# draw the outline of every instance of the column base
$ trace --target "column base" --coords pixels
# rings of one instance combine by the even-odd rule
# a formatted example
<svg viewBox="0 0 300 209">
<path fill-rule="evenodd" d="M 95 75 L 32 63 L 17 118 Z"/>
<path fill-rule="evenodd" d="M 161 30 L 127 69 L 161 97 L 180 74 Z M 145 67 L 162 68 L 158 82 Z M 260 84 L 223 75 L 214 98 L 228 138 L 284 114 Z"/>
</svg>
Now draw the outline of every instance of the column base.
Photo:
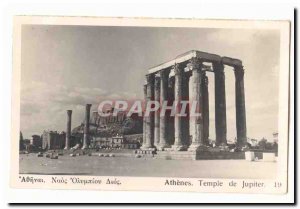
<svg viewBox="0 0 300 209">
<path fill-rule="evenodd" d="M 230 150 L 228 145 L 223 143 L 224 144 L 222 144 L 218 146 L 217 146 L 220 150 L 221 151 L 225 151 L 229 152 Z"/>
<path fill-rule="evenodd" d="M 219 142 L 215 144 L 217 145 L 215 146 L 224 147 L 222 146 L 227 146 L 227 142 Z"/>
<path fill-rule="evenodd" d="M 186 151 L 187 150 L 187 146 L 185 145 L 172 145 L 171 149 L 174 151 Z"/>
<path fill-rule="evenodd" d="M 153 150 L 154 152 L 155 148 L 152 146 L 147 145 L 145 146 L 140 147 L 141 150 Z"/>
<path fill-rule="evenodd" d="M 240 148 L 247 146 L 247 139 L 243 138 L 241 139 L 237 139 L 237 147 L 241 147 Z"/>
<path fill-rule="evenodd" d="M 237 146 L 236 146 L 239 150 L 243 151 L 249 149 L 249 147 L 247 143 L 239 143 L 241 144 L 237 144 Z"/>
<path fill-rule="evenodd" d="M 227 143 L 222 142 L 222 143 L 216 145 L 217 147 L 224 148 L 228 147 Z"/>
<path fill-rule="evenodd" d="M 167 144 L 158 144 L 157 149 L 158 150 L 163 151 L 167 148 L 170 148 L 171 146 Z"/>
<path fill-rule="evenodd" d="M 80 149 L 88 149 L 88 146 L 84 146 Z"/>
<path fill-rule="evenodd" d="M 200 144 L 191 144 L 188 149 L 188 151 L 194 152 L 195 151 L 206 151 L 209 149 L 205 146 Z"/>
<path fill-rule="evenodd" d="M 70 148 L 69 147 L 65 147 L 64 150 L 69 150 Z"/>
</svg>

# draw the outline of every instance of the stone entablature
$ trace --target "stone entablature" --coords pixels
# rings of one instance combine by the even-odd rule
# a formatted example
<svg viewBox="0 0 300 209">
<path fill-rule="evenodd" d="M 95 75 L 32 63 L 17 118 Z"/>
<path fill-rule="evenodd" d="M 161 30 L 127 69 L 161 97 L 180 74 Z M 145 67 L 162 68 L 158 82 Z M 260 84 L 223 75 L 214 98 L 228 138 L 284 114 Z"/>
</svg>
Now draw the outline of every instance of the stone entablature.
<svg viewBox="0 0 300 209">
<path fill-rule="evenodd" d="M 166 62 L 154 67 L 148 69 L 148 74 L 152 74 L 160 71 L 163 69 L 172 68 L 175 64 L 187 62 L 193 58 L 199 58 L 202 62 L 206 62 L 213 63 L 211 62 L 221 63 L 233 67 L 239 67 L 237 66 L 243 67 L 242 65 L 242 61 L 238 59 L 227 57 L 222 57 L 218 55 L 194 50 L 188 52 L 178 56 L 174 59 L 170 61 Z"/>
</svg>

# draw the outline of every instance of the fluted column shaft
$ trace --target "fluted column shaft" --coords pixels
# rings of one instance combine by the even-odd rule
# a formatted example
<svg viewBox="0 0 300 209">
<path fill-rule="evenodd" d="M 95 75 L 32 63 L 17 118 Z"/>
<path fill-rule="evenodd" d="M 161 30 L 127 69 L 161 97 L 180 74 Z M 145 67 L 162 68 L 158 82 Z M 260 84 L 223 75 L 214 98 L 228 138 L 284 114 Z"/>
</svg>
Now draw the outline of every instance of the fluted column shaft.
<svg viewBox="0 0 300 209">
<path fill-rule="evenodd" d="M 167 132 L 168 134 L 168 123 L 167 114 L 165 113 L 161 115 L 160 116 L 160 124 L 159 122 L 160 128 L 160 136 L 158 148 L 160 150 L 164 150 L 162 149 L 167 148 L 171 146 L 168 144 L 167 136 L 168 138 Z M 161 71 L 160 72 L 160 102 L 161 106 L 164 102 L 168 102 L 168 89 L 169 71 L 167 70 L 163 70 Z"/>
<path fill-rule="evenodd" d="M 147 93 L 147 84 L 144 84 L 143 90 L 144 94 L 144 108 L 143 115 L 144 113 L 143 118 L 143 142 L 142 146 L 145 146 L 147 139 L 147 133 L 146 135 L 147 128 L 147 124 L 145 114 L 146 109 Z"/>
<path fill-rule="evenodd" d="M 215 121 L 216 135 L 216 144 L 219 145 L 226 145 L 227 143 L 227 134 L 226 113 L 226 107 L 225 86 L 225 82 L 224 65 L 221 63 L 213 63 L 213 68 L 215 75 Z"/>
<path fill-rule="evenodd" d="M 190 122 L 189 113 L 189 104 L 188 106 L 189 98 L 189 86 L 190 72 L 185 72 L 183 78 L 183 86 L 182 91 L 183 91 L 182 95 L 183 95 L 182 101 L 186 103 L 186 107 L 185 104 L 183 107 L 185 116 L 182 117 L 182 128 L 183 132 L 182 134 L 184 142 L 184 145 L 187 146 L 190 144 L 190 133 L 189 120 Z"/>
<path fill-rule="evenodd" d="M 175 117 L 173 116 L 171 116 L 171 111 L 166 111 L 167 115 L 166 113 L 167 127 L 168 131 L 167 134 L 167 141 L 169 145 L 173 145 L 174 144 L 175 136 L 175 128 L 174 123 Z M 175 80 L 174 76 L 168 79 L 168 105 L 170 106 L 174 104 L 174 96 Z"/>
<path fill-rule="evenodd" d="M 152 112 L 151 111 L 149 115 L 145 115 L 146 121 L 146 140 L 144 146 L 141 148 L 144 149 L 153 148 L 154 132 L 154 113 Z M 147 82 L 147 104 L 148 106 L 148 102 L 152 101 L 154 98 L 154 75 L 152 74 L 150 74 L 146 76 Z"/>
<path fill-rule="evenodd" d="M 171 147 L 175 150 L 183 150 L 187 147 L 184 144 L 183 132 L 182 127 L 183 118 L 179 115 L 181 110 L 181 103 L 183 95 L 183 83 L 184 69 L 179 64 L 175 64 L 174 68 L 175 76 L 175 80 L 174 93 L 175 99 L 174 99 L 177 104 L 176 103 L 175 118 L 174 122 L 175 130 L 175 138 L 174 145 Z"/>
<path fill-rule="evenodd" d="M 86 104 L 85 118 L 84 131 L 83 141 L 83 145 L 82 149 L 84 149 L 88 148 L 89 144 L 89 130 L 90 114 L 91 104 Z"/>
<path fill-rule="evenodd" d="M 202 82 L 203 100 L 203 135 L 205 144 L 208 144 L 209 142 L 209 100 L 208 83 L 208 78 L 205 74 L 205 72 L 204 71 L 202 78 Z"/>
<path fill-rule="evenodd" d="M 203 82 L 202 75 L 202 64 L 200 60 L 195 58 L 194 58 L 190 60 L 192 61 L 186 66 L 192 71 L 192 75 L 190 79 L 190 82 L 192 82 L 192 92 L 191 90 L 190 95 L 191 109 L 190 114 L 191 124 L 193 127 L 190 129 L 193 130 L 192 137 L 192 142 L 189 148 L 189 151 L 193 151 L 197 150 L 206 143 L 204 143 L 203 132 L 203 99 L 202 80 Z"/>
<path fill-rule="evenodd" d="M 159 109 L 155 111 L 154 127 L 154 146 L 157 147 L 159 143 L 160 139 L 160 109 Z M 155 76 L 155 81 L 154 86 L 155 84 L 154 91 L 154 100 L 160 103 L 160 92 L 161 78 L 159 76 Z"/>
<path fill-rule="evenodd" d="M 245 101 L 244 82 L 244 69 L 241 67 L 235 67 L 235 79 L 236 103 L 236 122 L 237 138 L 237 142 L 238 146 L 244 146 L 247 142 L 247 137 L 246 118 Z"/>
<path fill-rule="evenodd" d="M 65 149 L 69 149 L 70 147 L 71 130 L 71 126 L 72 114 L 72 110 L 67 110 L 67 125 L 66 134 Z"/>
</svg>

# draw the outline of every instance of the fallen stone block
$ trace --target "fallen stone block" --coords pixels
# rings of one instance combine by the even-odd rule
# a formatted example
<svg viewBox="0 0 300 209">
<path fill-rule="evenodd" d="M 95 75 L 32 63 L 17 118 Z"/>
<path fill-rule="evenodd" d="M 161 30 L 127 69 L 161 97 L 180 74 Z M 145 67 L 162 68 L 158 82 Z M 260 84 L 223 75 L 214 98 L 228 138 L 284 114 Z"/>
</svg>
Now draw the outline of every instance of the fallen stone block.
<svg viewBox="0 0 300 209">
<path fill-rule="evenodd" d="M 254 161 L 255 159 L 255 157 L 254 152 L 248 151 L 246 152 L 245 153 L 245 159 L 248 161 Z"/>
</svg>

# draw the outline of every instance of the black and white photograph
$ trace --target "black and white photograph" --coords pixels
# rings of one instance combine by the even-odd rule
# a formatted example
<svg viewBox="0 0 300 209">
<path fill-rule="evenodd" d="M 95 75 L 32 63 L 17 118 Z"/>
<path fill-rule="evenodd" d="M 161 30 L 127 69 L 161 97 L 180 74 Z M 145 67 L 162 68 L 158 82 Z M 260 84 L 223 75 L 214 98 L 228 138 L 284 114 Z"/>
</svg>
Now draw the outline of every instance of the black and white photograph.
<svg viewBox="0 0 300 209">
<path fill-rule="evenodd" d="M 289 66 L 289 21 L 276 21 L 172 20 L 122 18 L 99 18 L 91 24 L 84 18 L 71 18 L 51 23 L 50 17 L 23 17 L 15 17 L 14 46 L 17 54 L 14 71 L 16 82 L 13 105 L 20 120 L 13 125 L 14 167 L 15 185 L 25 187 L 29 185 L 53 188 L 77 188 L 96 189 L 100 188 L 110 190 L 112 185 L 119 185 L 119 190 L 187 191 L 230 192 L 240 192 L 285 193 L 287 188 L 287 149 L 288 139 L 287 102 Z M 128 185 L 126 178 L 140 182 Z"/>
</svg>

